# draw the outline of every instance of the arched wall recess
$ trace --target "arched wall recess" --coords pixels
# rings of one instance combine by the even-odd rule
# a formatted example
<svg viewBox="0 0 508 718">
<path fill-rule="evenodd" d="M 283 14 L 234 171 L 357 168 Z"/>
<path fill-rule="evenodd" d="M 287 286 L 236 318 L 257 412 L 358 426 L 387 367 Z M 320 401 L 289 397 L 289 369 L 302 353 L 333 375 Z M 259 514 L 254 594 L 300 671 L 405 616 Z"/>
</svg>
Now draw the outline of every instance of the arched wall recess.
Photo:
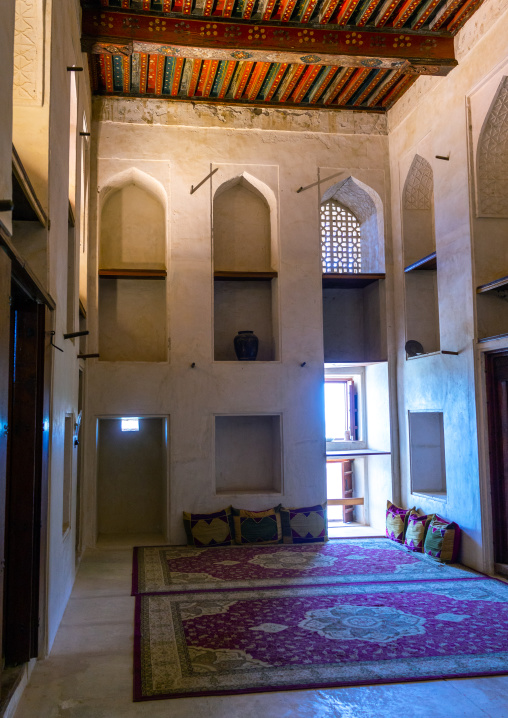
<svg viewBox="0 0 508 718">
<path fill-rule="evenodd" d="M 155 179 L 135 168 L 130 169 L 115 176 L 100 193 L 100 268 L 164 268 L 166 264 L 166 216 L 167 198 L 163 186 Z"/>
<path fill-rule="evenodd" d="M 221 183 L 213 195 L 213 259 L 215 277 L 214 284 L 214 357 L 216 361 L 236 361 L 233 340 L 237 332 L 243 330 L 253 330 L 260 341 L 257 361 L 271 361 L 279 359 L 278 282 L 277 278 L 278 260 L 277 205 L 275 193 L 265 184 L 245 171 Z"/>
<path fill-rule="evenodd" d="M 277 203 L 274 193 L 268 186 L 247 172 L 243 173 L 221 184 L 215 192 L 213 200 L 213 230 L 214 264 L 215 270 L 258 271 L 278 270 Z"/>
<path fill-rule="evenodd" d="M 439 350 L 440 345 L 438 291 L 437 274 L 436 245 L 434 229 L 433 198 L 433 171 L 429 161 L 415 153 L 404 186 L 402 200 L 403 248 L 405 301 L 406 339 L 417 342 L 422 346 L 422 353 L 431 353 Z"/>
<path fill-rule="evenodd" d="M 366 184 L 351 176 L 327 189 L 321 200 L 321 204 L 333 200 L 351 212 L 359 220 L 361 227 L 361 272 L 366 273 L 383 273 L 385 268 L 384 231 L 383 205 L 379 194 Z"/>
<path fill-rule="evenodd" d="M 478 216 L 483 217 L 508 218 L 508 77 L 504 76 L 501 82 L 483 124 L 479 138 L 477 156 L 477 188 Z"/>
</svg>

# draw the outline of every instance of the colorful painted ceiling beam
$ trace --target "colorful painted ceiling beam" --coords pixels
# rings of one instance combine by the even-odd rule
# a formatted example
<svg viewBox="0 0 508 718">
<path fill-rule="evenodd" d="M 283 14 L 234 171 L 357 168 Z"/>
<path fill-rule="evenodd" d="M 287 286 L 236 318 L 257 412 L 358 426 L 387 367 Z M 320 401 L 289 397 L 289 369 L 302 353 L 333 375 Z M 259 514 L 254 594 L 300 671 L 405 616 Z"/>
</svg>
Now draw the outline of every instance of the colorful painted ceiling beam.
<svg viewBox="0 0 508 718">
<path fill-rule="evenodd" d="M 345 29 L 330 29 L 317 26 L 313 30 L 289 26 L 282 31 L 279 26 L 269 25 L 255 26 L 231 22 L 217 18 L 216 22 L 207 22 L 191 18 L 179 19 L 170 17 L 162 19 L 147 13 L 135 15 L 124 12 L 96 12 L 85 9 L 83 16 L 84 49 L 89 51 L 97 41 L 104 47 L 109 43 L 131 41 L 157 43 L 167 48 L 166 54 L 171 55 L 173 46 L 201 48 L 204 54 L 219 50 L 231 50 L 229 57 L 224 56 L 217 59 L 249 59 L 253 52 L 262 53 L 267 56 L 265 61 L 275 61 L 279 58 L 269 58 L 270 53 L 299 56 L 304 63 L 309 56 L 308 64 L 322 62 L 321 53 L 334 58 L 337 64 L 337 56 L 354 59 L 357 66 L 365 65 L 365 59 L 376 67 L 378 59 L 382 61 L 379 66 L 387 66 L 385 61 L 405 61 L 412 65 L 441 67 L 440 72 L 430 74 L 446 74 L 455 64 L 453 38 L 448 35 L 434 35 L 430 43 L 428 35 L 405 33 L 403 42 L 393 30 L 363 30 L 359 33 Z M 262 57 L 254 57 L 260 62 Z M 334 64 L 330 61 L 323 64 Z"/>
</svg>

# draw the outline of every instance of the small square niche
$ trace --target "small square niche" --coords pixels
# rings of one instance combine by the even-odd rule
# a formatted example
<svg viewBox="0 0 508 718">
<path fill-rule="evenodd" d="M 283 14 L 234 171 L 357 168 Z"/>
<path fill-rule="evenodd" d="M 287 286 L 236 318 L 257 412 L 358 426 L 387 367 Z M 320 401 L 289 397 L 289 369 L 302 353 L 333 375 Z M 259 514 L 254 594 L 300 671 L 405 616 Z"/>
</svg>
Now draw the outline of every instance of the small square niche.
<svg viewBox="0 0 508 718">
<path fill-rule="evenodd" d="M 281 415 L 215 415 L 215 477 L 217 494 L 250 493 L 280 493 L 282 478 L 281 431 Z"/>
<path fill-rule="evenodd" d="M 411 469 L 411 488 L 413 493 L 422 493 L 441 496 L 446 494 L 446 479 L 443 418 L 443 412 L 409 412 L 410 465 Z"/>
</svg>

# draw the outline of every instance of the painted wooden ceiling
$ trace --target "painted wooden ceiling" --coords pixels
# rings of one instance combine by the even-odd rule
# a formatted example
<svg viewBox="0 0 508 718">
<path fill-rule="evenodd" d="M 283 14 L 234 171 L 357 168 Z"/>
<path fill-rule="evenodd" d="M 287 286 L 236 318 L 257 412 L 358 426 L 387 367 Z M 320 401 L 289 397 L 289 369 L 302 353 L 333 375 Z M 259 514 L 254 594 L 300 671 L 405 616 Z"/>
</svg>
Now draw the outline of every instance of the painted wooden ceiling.
<svg viewBox="0 0 508 718">
<path fill-rule="evenodd" d="M 453 37 L 484 0 L 83 0 L 82 47 L 89 55 L 93 89 L 96 94 L 263 106 L 327 108 L 384 111 L 390 108 L 421 75 L 446 75 L 456 65 Z"/>
</svg>

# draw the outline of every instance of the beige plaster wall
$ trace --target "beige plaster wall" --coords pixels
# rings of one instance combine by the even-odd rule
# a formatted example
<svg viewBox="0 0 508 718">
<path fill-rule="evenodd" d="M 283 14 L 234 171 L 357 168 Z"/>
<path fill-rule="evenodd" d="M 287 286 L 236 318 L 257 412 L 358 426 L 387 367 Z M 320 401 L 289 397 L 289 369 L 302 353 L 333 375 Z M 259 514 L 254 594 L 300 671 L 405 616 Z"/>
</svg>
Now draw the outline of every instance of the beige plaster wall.
<svg viewBox="0 0 508 718">
<path fill-rule="evenodd" d="M 325 499 L 323 381 L 323 334 L 319 224 L 319 201 L 333 180 L 297 194 L 297 188 L 316 182 L 329 168 L 371 184 L 384 202 L 388 194 L 387 139 L 382 116 L 308 111 L 286 112 L 188 105 L 144 100 L 96 99 L 93 133 L 97 140 L 97 200 L 130 171 L 145 173 L 144 181 L 157 181 L 167 197 L 167 313 L 159 317 L 160 329 L 167 328 L 169 349 L 168 362 L 88 361 L 88 385 L 86 463 L 87 543 L 95 543 L 96 469 L 95 418 L 105 415 L 171 415 L 168 538 L 173 544 L 185 542 L 180 511 L 214 511 L 227 504 L 260 510 L 281 502 L 291 506 L 313 505 Z M 259 191 L 270 208 L 271 267 L 278 271 L 278 279 L 272 282 L 272 330 L 279 346 L 274 361 L 214 361 L 214 306 L 212 212 L 214 198 L 222 186 L 243 177 Z M 282 483 L 280 491 L 215 491 L 214 415 L 280 416 L 282 429 Z M 89 351 L 97 350 L 98 326 L 96 273 L 98 266 L 97 234 L 90 251 Z M 193 194 L 189 192 L 214 169 L 219 170 Z M 258 326 L 238 326 L 232 322 L 230 341 L 238 329 L 257 330 Z M 389 213 L 385 213 L 381 229 L 389 232 Z M 96 208 L 90 219 L 95 231 L 98 226 Z M 386 261 L 389 273 L 391 259 L 388 251 Z M 238 305 L 233 296 L 232 316 Z"/>
<path fill-rule="evenodd" d="M 456 46 L 459 65 L 446 78 L 420 79 L 388 115 L 392 195 L 393 244 L 396 306 L 402 309 L 404 302 L 402 220 L 402 193 L 408 169 L 414 155 L 418 153 L 431 164 L 434 181 L 434 220 L 438 270 L 440 349 L 460 352 L 458 356 L 434 355 L 406 360 L 404 349 L 404 311 L 397 311 L 395 330 L 398 355 L 398 386 L 401 478 L 401 500 L 407 506 L 415 504 L 425 511 L 435 511 L 460 524 L 463 529 L 462 560 L 481 569 L 486 566 L 486 550 L 482 544 L 482 494 L 486 505 L 489 495 L 480 491 L 474 376 L 475 288 L 471 230 L 470 137 L 466 100 L 482 80 L 496 71 L 507 60 L 508 6 L 507 1 L 487 0 L 456 38 Z M 428 495 L 411 495 L 408 447 L 407 412 L 411 411 L 443 411 L 446 458 L 447 495 L 445 499 Z M 488 111 L 489 100 L 483 99 L 484 114 Z M 436 155 L 449 157 L 448 161 L 436 159 Z"/>
</svg>

